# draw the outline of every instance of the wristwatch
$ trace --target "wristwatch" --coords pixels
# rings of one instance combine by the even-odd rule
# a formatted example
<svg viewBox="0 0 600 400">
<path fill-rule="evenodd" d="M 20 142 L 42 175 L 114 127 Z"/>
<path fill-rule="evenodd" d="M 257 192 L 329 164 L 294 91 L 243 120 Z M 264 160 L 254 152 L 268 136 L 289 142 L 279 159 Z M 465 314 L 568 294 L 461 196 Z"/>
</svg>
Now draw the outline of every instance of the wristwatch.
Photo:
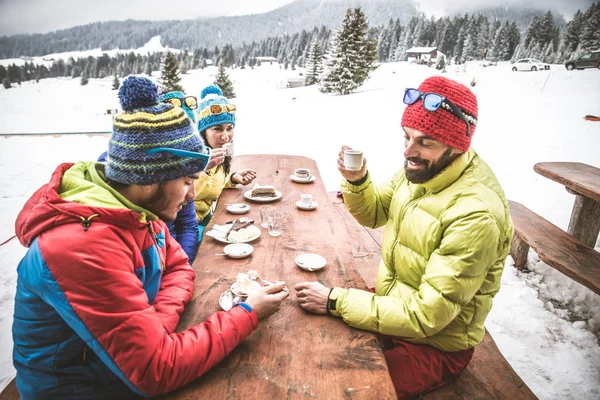
<svg viewBox="0 0 600 400">
<path fill-rule="evenodd" d="M 334 315 L 333 313 L 337 311 L 336 306 L 338 294 L 334 294 L 334 288 L 332 288 L 329 293 L 327 303 L 327 312 L 332 315 Z"/>
</svg>

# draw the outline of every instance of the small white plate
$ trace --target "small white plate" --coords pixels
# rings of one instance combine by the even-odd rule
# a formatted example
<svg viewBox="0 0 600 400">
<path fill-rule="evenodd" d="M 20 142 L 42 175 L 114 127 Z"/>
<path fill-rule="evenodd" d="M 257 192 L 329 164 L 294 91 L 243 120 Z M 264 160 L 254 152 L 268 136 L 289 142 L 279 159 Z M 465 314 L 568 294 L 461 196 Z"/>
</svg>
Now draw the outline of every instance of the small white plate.
<svg viewBox="0 0 600 400">
<path fill-rule="evenodd" d="M 250 209 L 250 205 L 243 203 L 236 203 L 234 204 L 230 204 L 226 207 L 227 211 L 231 213 L 232 214 L 243 214 L 247 213 Z"/>
<path fill-rule="evenodd" d="M 276 197 L 252 197 L 252 190 L 246 190 L 248 191 L 244 192 L 244 197 L 249 200 L 262 203 L 266 203 L 275 201 L 281 198 L 282 194 L 279 190 L 275 190 Z"/>
<path fill-rule="evenodd" d="M 249 256 L 253 251 L 253 246 L 245 243 L 233 243 L 235 244 L 230 244 L 224 247 L 223 251 L 228 257 L 236 259 L 241 259 Z"/>
<path fill-rule="evenodd" d="M 301 254 L 296 257 L 295 261 L 298 266 L 303 269 L 309 271 L 316 271 L 322 269 L 326 264 L 326 259 L 320 255 L 314 254 Z"/>
<path fill-rule="evenodd" d="M 309 183 L 314 182 L 316 178 L 314 175 L 310 175 L 309 178 L 300 178 L 295 175 L 296 174 L 291 174 L 293 175 L 290 175 L 290 179 L 297 183 Z"/>
<path fill-rule="evenodd" d="M 225 238 L 227 233 L 231 228 L 234 224 L 217 225 L 215 224 L 210 231 L 206 232 L 206 235 L 211 237 L 223 243 L 229 243 L 227 244 L 236 243 L 247 243 L 252 241 L 258 238 L 261 234 L 261 229 L 254 225 L 250 225 L 247 229 L 253 234 L 245 240 L 239 242 L 235 242 L 229 241 Z"/>
<path fill-rule="evenodd" d="M 302 201 L 297 201 L 296 204 L 297 208 L 301 209 L 299 210 L 311 211 L 309 210 L 314 210 L 318 205 L 318 203 L 314 201 L 312 201 L 311 205 L 307 207 L 302 205 L 301 202 Z"/>
<path fill-rule="evenodd" d="M 232 292 L 231 290 L 228 290 L 223 293 L 222 294 L 219 299 L 219 304 L 221 308 L 225 311 L 231 310 L 230 309 L 238 302 L 234 301 L 235 296 L 236 297 Z"/>
</svg>

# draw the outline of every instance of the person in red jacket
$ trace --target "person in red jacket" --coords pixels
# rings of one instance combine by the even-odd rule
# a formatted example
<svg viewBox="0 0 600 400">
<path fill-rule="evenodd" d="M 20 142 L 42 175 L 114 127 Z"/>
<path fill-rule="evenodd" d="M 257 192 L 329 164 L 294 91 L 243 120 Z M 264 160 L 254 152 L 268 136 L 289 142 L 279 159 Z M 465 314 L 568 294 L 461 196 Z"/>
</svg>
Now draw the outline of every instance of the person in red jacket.
<svg viewBox="0 0 600 400">
<path fill-rule="evenodd" d="M 258 327 L 258 322 L 275 312 L 288 294 L 283 283 L 269 284 L 250 294 L 246 301 L 225 312 L 215 312 L 206 321 L 181 332 L 174 332 L 185 306 L 191 299 L 195 276 L 180 245 L 171 237 L 163 221 L 172 221 L 183 205 L 195 196 L 194 182 L 208 161 L 203 142 L 182 109 L 158 101 L 158 88 L 147 78 L 130 76 L 121 85 L 119 97 L 124 112 L 116 117 L 109 145 L 107 163 L 82 162 L 60 165 L 47 183 L 32 195 L 17 218 L 16 231 L 21 244 L 30 248 L 19 264 L 13 328 L 14 347 L 13 360 L 17 373 L 16 382 L 22 399 L 108 399 L 143 397 L 167 393 L 196 379 L 212 368 Z"/>
</svg>

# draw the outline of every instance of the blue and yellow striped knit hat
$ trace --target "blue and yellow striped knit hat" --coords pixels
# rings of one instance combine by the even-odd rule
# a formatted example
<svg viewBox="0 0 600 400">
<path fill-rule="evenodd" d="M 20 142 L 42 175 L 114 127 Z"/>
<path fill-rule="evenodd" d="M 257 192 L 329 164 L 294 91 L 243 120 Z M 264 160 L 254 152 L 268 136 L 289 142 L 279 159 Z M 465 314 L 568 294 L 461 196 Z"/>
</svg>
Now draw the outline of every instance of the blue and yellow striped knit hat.
<svg viewBox="0 0 600 400">
<path fill-rule="evenodd" d="M 199 132 L 202 132 L 209 128 L 217 125 L 228 124 L 235 125 L 235 106 L 233 106 L 223 94 L 219 87 L 211 85 L 206 87 L 201 91 L 197 117 L 197 127 Z M 220 105 L 218 113 L 210 111 L 212 105 Z"/>
<path fill-rule="evenodd" d="M 196 174 L 205 169 L 208 159 L 203 141 L 194 128 L 191 121 L 183 110 L 170 104 L 159 103 L 158 87 L 148 78 L 137 76 L 130 76 L 123 81 L 119 91 L 119 99 L 123 112 L 114 117 L 113 130 L 109 143 L 106 167 L 106 178 L 124 184 L 146 185 L 168 181 Z"/>
</svg>

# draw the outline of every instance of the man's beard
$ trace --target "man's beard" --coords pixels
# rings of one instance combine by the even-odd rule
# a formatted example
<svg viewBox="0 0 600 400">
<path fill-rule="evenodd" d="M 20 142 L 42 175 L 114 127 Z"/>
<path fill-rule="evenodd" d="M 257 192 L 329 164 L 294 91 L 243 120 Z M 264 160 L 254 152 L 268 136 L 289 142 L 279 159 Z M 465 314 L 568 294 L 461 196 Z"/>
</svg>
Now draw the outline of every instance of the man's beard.
<svg viewBox="0 0 600 400">
<path fill-rule="evenodd" d="M 166 222 L 171 222 L 175 219 L 170 216 L 163 213 L 163 211 L 167 209 L 171 201 L 170 197 L 167 193 L 164 182 L 158 184 L 158 188 L 155 194 L 144 202 L 144 204 L 140 204 L 140 206 L 158 216 L 162 220 Z"/>
<path fill-rule="evenodd" d="M 415 183 L 423 183 L 431 179 L 448 166 L 456 157 L 451 155 L 452 151 L 452 148 L 448 148 L 442 155 L 438 161 L 432 164 L 431 162 L 417 157 L 410 157 L 405 160 L 405 175 L 408 181 Z M 419 164 L 424 164 L 424 169 L 415 170 L 408 168 L 408 161 Z"/>
</svg>

